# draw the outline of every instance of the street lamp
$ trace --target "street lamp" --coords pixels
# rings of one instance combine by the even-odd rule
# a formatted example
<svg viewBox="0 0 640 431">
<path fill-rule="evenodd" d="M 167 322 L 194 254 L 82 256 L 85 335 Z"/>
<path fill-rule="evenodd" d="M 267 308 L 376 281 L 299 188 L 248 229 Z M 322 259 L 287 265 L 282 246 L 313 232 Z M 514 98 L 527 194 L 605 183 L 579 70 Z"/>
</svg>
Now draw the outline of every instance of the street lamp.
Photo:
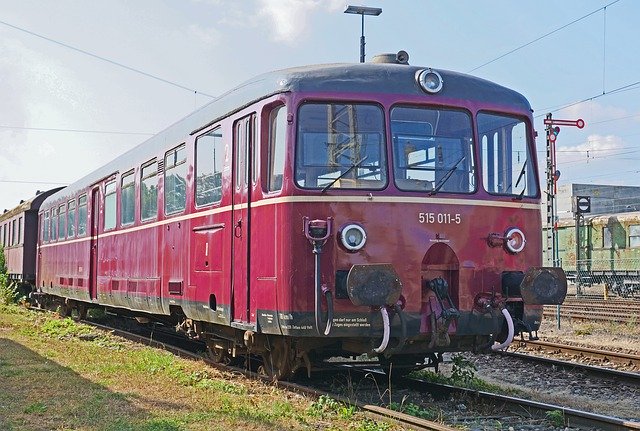
<svg viewBox="0 0 640 431">
<path fill-rule="evenodd" d="M 360 14 L 362 18 L 361 23 L 362 33 L 361 31 L 360 46 L 360 62 L 363 63 L 365 62 L 365 47 L 364 24 L 364 15 L 379 16 L 382 12 L 382 8 L 378 8 L 361 6 L 356 6 L 348 5 L 343 13 L 356 14 Z"/>
</svg>

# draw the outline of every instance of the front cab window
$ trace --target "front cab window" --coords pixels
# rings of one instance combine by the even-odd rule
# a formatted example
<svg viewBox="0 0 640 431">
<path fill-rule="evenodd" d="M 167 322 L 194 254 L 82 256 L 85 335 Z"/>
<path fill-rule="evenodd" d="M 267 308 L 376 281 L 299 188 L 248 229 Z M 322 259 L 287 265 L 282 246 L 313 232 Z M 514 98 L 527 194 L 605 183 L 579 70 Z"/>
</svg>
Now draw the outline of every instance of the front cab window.
<svg viewBox="0 0 640 431">
<path fill-rule="evenodd" d="M 472 124 L 470 115 L 465 111 L 449 110 L 421 107 L 394 107 L 391 112 L 391 130 L 394 160 L 394 174 L 396 187 L 401 190 L 427 192 L 433 194 L 438 192 L 471 193 L 475 191 L 475 177 Z"/>
<path fill-rule="evenodd" d="M 296 184 L 302 188 L 326 190 L 331 189 L 383 189 L 387 182 L 386 171 L 384 117 L 382 109 L 378 105 L 362 104 L 310 103 L 301 106 L 299 110 L 296 149 L 296 170 L 295 174 Z"/>
<path fill-rule="evenodd" d="M 490 113 L 479 113 L 477 117 L 478 129 L 478 137 L 482 146 L 481 154 L 483 177 L 483 185 L 486 191 L 492 194 L 513 196 L 517 198 L 528 197 L 536 197 L 538 193 L 538 185 L 529 142 L 529 128 L 524 120 L 509 116 Z"/>
</svg>

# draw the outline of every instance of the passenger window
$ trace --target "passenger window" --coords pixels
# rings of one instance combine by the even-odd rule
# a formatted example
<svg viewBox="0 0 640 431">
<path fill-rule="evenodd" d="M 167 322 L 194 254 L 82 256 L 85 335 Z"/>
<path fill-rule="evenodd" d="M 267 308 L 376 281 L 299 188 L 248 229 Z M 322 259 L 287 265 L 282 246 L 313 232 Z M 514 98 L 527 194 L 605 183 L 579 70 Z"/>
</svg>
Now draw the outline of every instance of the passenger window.
<svg viewBox="0 0 640 431">
<path fill-rule="evenodd" d="M 251 142 L 251 146 L 253 151 L 252 170 L 252 182 L 254 185 L 257 184 L 257 180 L 259 175 L 260 169 L 260 139 L 258 139 L 257 122 L 257 116 L 253 115 L 250 121 L 251 123 L 247 122 L 247 128 L 252 129 L 247 133 L 250 133 Z"/>
<path fill-rule="evenodd" d="M 44 222 L 42 228 L 42 233 L 41 237 L 44 243 L 49 241 L 50 227 L 50 215 L 48 210 L 44 214 Z"/>
<path fill-rule="evenodd" d="M 65 239 L 66 233 L 66 205 L 62 205 L 59 207 L 58 218 L 58 234 L 60 240 Z"/>
<path fill-rule="evenodd" d="M 18 229 L 17 240 L 17 244 L 22 244 L 23 242 L 22 233 L 22 229 L 23 219 L 21 216 L 18 220 Z"/>
<path fill-rule="evenodd" d="M 165 209 L 165 215 L 173 214 L 184 210 L 186 206 L 186 176 L 187 172 L 186 155 L 186 148 L 184 144 L 179 147 L 168 152 L 165 156 L 164 191 Z"/>
<path fill-rule="evenodd" d="M 76 234 L 75 230 L 76 222 L 76 202 L 77 201 L 73 200 L 68 202 L 67 219 L 67 238 L 73 238 Z"/>
<path fill-rule="evenodd" d="M 286 152 L 286 144 L 285 140 L 287 127 L 287 120 L 286 122 L 287 111 L 285 106 L 276 107 L 270 114 L 269 133 L 269 142 L 268 165 L 267 169 L 268 173 L 268 191 L 278 191 L 282 189 L 284 169 L 284 160 Z"/>
<path fill-rule="evenodd" d="M 135 185 L 134 172 L 132 171 L 123 175 L 121 181 L 121 225 L 124 226 L 134 223 L 135 217 Z"/>
<path fill-rule="evenodd" d="M 88 217 L 87 208 L 87 195 L 81 195 L 78 200 L 78 226 L 77 233 L 78 237 L 85 236 L 87 232 L 87 215 Z"/>
<path fill-rule="evenodd" d="M 225 150 L 221 130 L 222 129 L 218 128 L 210 132 L 197 138 L 196 141 L 196 159 L 195 163 L 196 177 L 196 206 L 203 206 L 221 201 L 222 195 L 222 173 L 225 156 L 224 152 Z"/>
<path fill-rule="evenodd" d="M 142 166 L 141 173 L 140 197 L 141 207 L 141 220 L 144 221 L 154 219 L 157 215 L 157 163 L 155 160 Z"/>
<path fill-rule="evenodd" d="M 52 209 L 51 226 L 51 239 L 52 241 L 56 241 L 58 237 L 58 212 L 57 208 Z"/>
<path fill-rule="evenodd" d="M 104 231 L 110 230 L 115 228 L 116 224 L 116 212 L 117 208 L 116 195 L 116 185 L 115 181 L 111 181 L 105 184 L 105 191 L 104 214 Z"/>
</svg>

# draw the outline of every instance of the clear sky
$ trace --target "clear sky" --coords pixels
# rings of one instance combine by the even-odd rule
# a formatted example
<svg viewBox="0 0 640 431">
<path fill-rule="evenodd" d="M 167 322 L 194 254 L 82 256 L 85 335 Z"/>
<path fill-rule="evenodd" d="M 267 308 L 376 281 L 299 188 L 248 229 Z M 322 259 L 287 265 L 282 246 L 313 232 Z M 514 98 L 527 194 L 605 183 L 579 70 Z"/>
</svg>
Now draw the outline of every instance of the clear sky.
<svg viewBox="0 0 640 431">
<path fill-rule="evenodd" d="M 305 64 L 359 61 L 360 17 L 342 13 L 348 1 L 321 0 L 0 0 L 0 211 L 53 186 L 71 183 L 107 162 L 211 100 L 207 95 L 218 95 L 255 75 L 270 70 Z M 534 1 L 420 0 L 364 0 L 350 4 L 383 7 L 383 15 L 367 18 L 365 24 L 367 60 L 377 53 L 407 50 L 411 64 L 470 73 L 518 90 L 528 98 L 535 111 L 540 163 L 544 169 L 544 113 L 553 112 L 554 118 L 570 119 L 583 118 L 588 125 L 582 130 L 563 127 L 557 140 L 560 182 L 640 185 L 640 0 L 538 0 Z M 594 99 L 559 110 L 564 106 L 590 98 Z"/>
</svg>

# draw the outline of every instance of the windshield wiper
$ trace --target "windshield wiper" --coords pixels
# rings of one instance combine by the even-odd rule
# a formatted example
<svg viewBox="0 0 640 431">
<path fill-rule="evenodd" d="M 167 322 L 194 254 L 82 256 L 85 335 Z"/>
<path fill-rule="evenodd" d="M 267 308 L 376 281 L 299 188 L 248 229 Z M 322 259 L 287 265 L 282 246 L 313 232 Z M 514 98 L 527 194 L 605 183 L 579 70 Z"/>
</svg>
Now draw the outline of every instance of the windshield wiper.
<svg viewBox="0 0 640 431">
<path fill-rule="evenodd" d="M 436 194 L 444 185 L 451 176 L 458 166 L 466 157 L 467 156 L 464 156 L 456 162 L 447 172 L 429 194 L 431 196 Z"/>
<path fill-rule="evenodd" d="M 526 171 L 527 160 L 525 160 L 516 182 L 515 187 L 517 188 L 524 175 Z M 523 187 L 523 190 L 513 199 L 518 200 L 522 200 L 523 197 L 527 187 Z"/>
<path fill-rule="evenodd" d="M 322 193 L 323 193 L 334 185 L 337 181 L 341 179 L 354 169 L 359 167 L 367 158 L 368 156 L 363 157 L 363 158 L 356 162 L 351 164 L 346 170 L 337 177 L 334 179 L 322 189 Z"/>
</svg>

